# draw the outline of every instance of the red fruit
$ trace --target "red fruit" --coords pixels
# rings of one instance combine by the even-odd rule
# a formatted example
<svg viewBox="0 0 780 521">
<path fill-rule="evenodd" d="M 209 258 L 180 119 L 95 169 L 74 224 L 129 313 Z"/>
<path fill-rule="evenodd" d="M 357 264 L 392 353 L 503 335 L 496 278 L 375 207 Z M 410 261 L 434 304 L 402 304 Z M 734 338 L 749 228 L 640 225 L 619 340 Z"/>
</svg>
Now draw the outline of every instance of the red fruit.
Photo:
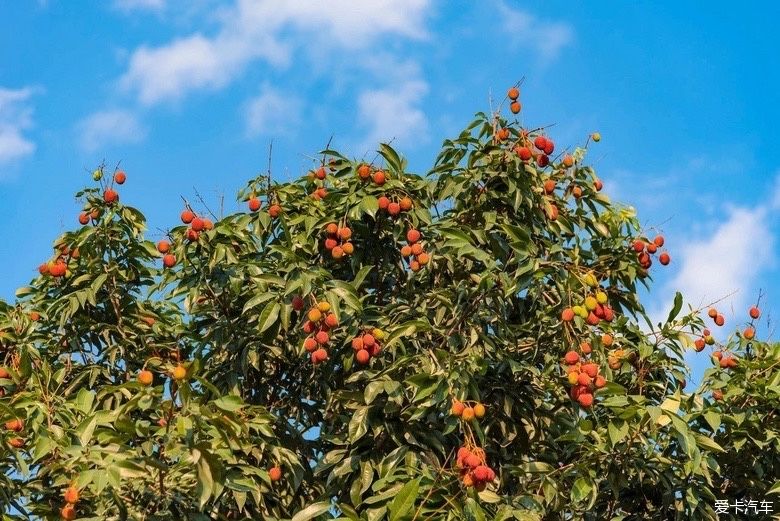
<svg viewBox="0 0 780 521">
<path fill-rule="evenodd" d="M 412 254 L 417 256 L 422 254 L 424 250 L 422 244 L 418 243 L 414 243 L 416 244 L 411 245 L 411 252 Z"/>
<path fill-rule="evenodd" d="M 645 244 L 643 241 L 639 240 L 635 240 L 632 246 L 634 250 L 638 253 L 639 253 L 643 252 L 645 248 Z"/>
<path fill-rule="evenodd" d="M 324 348 L 320 348 L 315 351 L 311 353 L 311 357 L 312 363 L 316 365 L 323 362 L 327 360 L 328 356 L 327 352 Z"/>
<path fill-rule="evenodd" d="M 411 256 L 412 254 L 412 250 L 410 246 L 406 245 L 401 248 L 400 252 L 402 256 L 402 257 L 406 258 Z"/>
<path fill-rule="evenodd" d="M 595 387 L 599 389 L 604 387 L 606 385 L 606 381 L 604 377 L 600 375 L 597 375 L 594 382 Z"/>
<path fill-rule="evenodd" d="M 714 319 L 716 325 L 719 326 L 723 326 L 725 322 L 725 319 L 723 315 L 719 314 Z"/>
<path fill-rule="evenodd" d="M 659 261 L 662 265 L 667 266 L 670 262 L 670 255 L 666 252 L 664 252 L 659 255 Z"/>
<path fill-rule="evenodd" d="M 338 230 L 338 236 L 343 240 L 347 240 L 351 238 L 352 234 L 351 228 L 345 227 Z"/>
<path fill-rule="evenodd" d="M 335 246 L 331 251 L 331 254 L 333 258 L 337 260 L 340 259 L 344 256 L 344 252 L 343 248 L 339 246 Z"/>
<path fill-rule="evenodd" d="M 318 348 L 318 344 L 316 340 L 312 337 L 307 337 L 304 341 L 304 347 L 307 352 L 313 352 Z"/>
<path fill-rule="evenodd" d="M 352 339 L 351 345 L 354 351 L 356 352 L 364 349 L 364 345 L 363 340 L 361 337 L 357 337 Z"/>
<path fill-rule="evenodd" d="M 122 185 L 126 180 L 126 176 L 125 172 L 120 170 L 114 174 L 114 180 L 117 184 Z"/>
<path fill-rule="evenodd" d="M 399 203 L 393 202 L 391 202 L 388 206 L 388 211 L 391 216 L 397 216 L 400 212 L 401 209 Z"/>
<path fill-rule="evenodd" d="M 191 210 L 187 209 L 182 212 L 180 217 L 183 223 L 186 224 L 190 224 L 196 215 L 191 211 Z M 251 200 L 250 203 L 251 205 Z"/>
<path fill-rule="evenodd" d="M 255 212 L 259 210 L 261 207 L 261 203 L 260 199 L 256 197 L 251 197 L 248 202 L 248 206 L 251 212 Z M 192 218 L 190 218 L 190 221 L 185 221 L 183 222 L 187 223 L 191 222 Z M 193 215 L 191 211 L 190 213 L 194 218 L 194 213 Z M 184 220 L 183 217 L 182 220 Z"/>
<path fill-rule="evenodd" d="M 364 346 L 369 347 L 373 346 L 375 343 L 375 339 L 373 335 L 369 334 L 364 334 L 362 338 Z"/>
<path fill-rule="evenodd" d="M 583 372 L 579 374 L 577 379 L 577 383 L 582 386 L 589 386 L 592 382 L 592 381 L 591 377 L 587 374 Z"/>
<path fill-rule="evenodd" d="M 268 470 L 269 477 L 272 482 L 276 482 L 280 480 L 282 476 L 282 471 L 280 467 L 276 466 L 275 466 Z"/>
<path fill-rule="evenodd" d="M 170 268 L 174 266 L 176 264 L 176 260 L 175 256 L 171 254 L 168 254 L 163 257 L 163 264 L 166 268 Z"/>
<path fill-rule="evenodd" d="M 366 164 L 362 164 L 358 167 L 357 171 L 359 178 L 363 180 L 367 180 L 370 177 L 371 173 L 371 167 Z"/>
<path fill-rule="evenodd" d="M 507 95 L 510 99 L 514 101 L 515 100 L 519 97 L 519 89 L 516 87 L 511 87 L 508 91 Z"/>
<path fill-rule="evenodd" d="M 335 314 L 331 313 L 325 317 L 325 324 L 330 328 L 334 328 L 338 326 L 339 322 Z"/>
<path fill-rule="evenodd" d="M 590 343 L 588 342 L 582 342 L 580 345 L 580 350 L 581 350 L 583 354 L 590 354 L 592 351 L 592 347 Z"/>
<path fill-rule="evenodd" d="M 483 465 L 478 465 L 474 470 L 474 477 L 479 481 L 487 481 L 489 476 L 489 470 L 487 466 Z"/>
<path fill-rule="evenodd" d="M 582 366 L 582 371 L 589 376 L 589 377 L 594 378 L 597 376 L 598 372 L 598 367 L 599 366 L 594 363 L 587 363 Z"/>
<path fill-rule="evenodd" d="M 756 307 L 754 306 L 750 308 L 749 312 L 749 316 L 753 319 L 758 319 L 760 316 L 760 310 Z"/>
<path fill-rule="evenodd" d="M 550 179 L 548 179 L 544 182 L 543 186 L 545 193 L 549 195 L 553 193 L 555 189 L 556 185 L 554 181 Z"/>
<path fill-rule="evenodd" d="M 729 366 L 729 362 L 730 358 L 726 357 L 722 357 L 719 361 L 719 364 L 721 368 L 728 368 Z"/>
<path fill-rule="evenodd" d="M 10 431 L 17 432 L 21 432 L 24 428 L 24 421 L 21 419 L 13 419 L 5 422 L 5 428 Z"/>
<path fill-rule="evenodd" d="M 587 324 L 592 325 L 590 326 L 595 326 L 599 324 L 600 320 L 593 312 L 590 312 L 586 320 Z"/>
<path fill-rule="evenodd" d="M 24 439 L 16 437 L 17 438 L 14 438 L 10 439 L 8 443 L 14 448 L 20 448 L 24 447 L 25 443 Z"/>
<path fill-rule="evenodd" d="M 421 238 L 421 234 L 418 230 L 414 229 L 411 229 L 407 231 L 406 236 L 407 241 L 409 244 L 413 244 L 418 242 Z"/>
<path fill-rule="evenodd" d="M 57 277 L 61 277 L 65 275 L 67 271 L 67 266 L 64 262 L 58 261 L 49 267 L 49 272 L 52 276 Z"/>
<path fill-rule="evenodd" d="M 400 201 L 399 204 L 402 211 L 410 211 L 413 206 L 413 202 L 411 198 L 407 197 L 403 197 Z"/>
<path fill-rule="evenodd" d="M 723 393 L 719 390 L 715 390 L 712 392 L 712 396 L 714 400 L 719 401 L 723 399 Z"/>
<path fill-rule="evenodd" d="M 295 295 L 291 301 L 292 307 L 295 311 L 301 311 L 304 307 L 305 304 L 303 299 L 299 295 Z"/>
<path fill-rule="evenodd" d="M 355 358 L 358 363 L 362 364 L 366 364 L 368 363 L 370 359 L 370 355 L 368 351 L 364 349 L 360 349 L 362 350 L 357 351 L 355 355 Z"/>
<path fill-rule="evenodd" d="M 578 399 L 580 395 L 581 395 L 589 390 L 586 386 L 576 385 L 575 386 L 571 388 L 571 393 L 572 399 Z"/>
<path fill-rule="evenodd" d="M 84 212 L 83 212 L 79 214 L 78 220 L 81 225 L 85 225 L 89 223 L 90 219 L 90 218 L 88 214 Z"/>
<path fill-rule="evenodd" d="M 592 393 L 581 393 L 577 398 L 578 403 L 584 408 L 588 408 L 592 406 L 594 399 Z"/>
<path fill-rule="evenodd" d="M 384 184 L 386 180 L 386 175 L 383 170 L 378 170 L 374 172 L 373 177 L 372 177 L 375 184 L 380 185 L 380 186 Z"/>
<path fill-rule="evenodd" d="M 572 308 L 567 308 L 562 311 L 561 318 L 563 321 L 568 322 L 574 319 L 574 312 Z"/>
<path fill-rule="evenodd" d="M 574 160 L 572 156 L 567 154 L 563 158 L 562 162 L 565 167 L 568 168 L 574 165 Z"/>
<path fill-rule="evenodd" d="M 475 454 L 471 453 L 465 458 L 464 462 L 467 466 L 471 468 L 475 468 L 481 464 L 482 463 L 479 457 Z"/>
<path fill-rule="evenodd" d="M 531 159 L 532 155 L 531 150 L 527 147 L 517 147 L 516 146 L 515 151 L 520 158 L 521 160 L 526 161 Z"/>
<path fill-rule="evenodd" d="M 191 228 L 187 230 L 187 239 L 192 242 L 198 241 L 199 237 L 199 233 L 193 229 L 192 230 Z"/>
<path fill-rule="evenodd" d="M 699 338 L 694 341 L 695 350 L 700 353 L 705 347 L 705 342 L 704 338 Z"/>
<path fill-rule="evenodd" d="M 546 167 L 549 163 L 549 157 L 544 154 L 540 154 L 536 156 L 536 161 L 539 167 Z"/>
<path fill-rule="evenodd" d="M 40 275 L 45 275 L 49 274 L 49 265 L 46 263 L 42 263 L 44 264 L 39 265 L 38 270 Z"/>
<path fill-rule="evenodd" d="M 281 206 L 277 204 L 273 204 L 269 209 L 269 213 L 270 217 L 275 218 L 276 218 L 281 214 L 282 210 Z"/>
<path fill-rule="evenodd" d="M 737 358 L 735 357 L 729 357 L 728 360 L 728 367 L 732 368 L 737 367 L 738 363 Z"/>
<path fill-rule="evenodd" d="M 315 325 L 314 321 L 308 320 L 303 323 L 302 328 L 305 334 L 311 334 L 315 329 Z"/>
<path fill-rule="evenodd" d="M 518 114 L 521 110 L 521 106 L 520 102 L 516 101 L 515 101 L 510 104 L 510 109 L 513 114 Z"/>
<path fill-rule="evenodd" d="M 104 192 L 103 199 L 104 197 L 104 202 L 108 204 L 112 204 L 117 201 L 118 201 L 119 197 L 118 193 L 112 189 L 108 189 Z"/>
<path fill-rule="evenodd" d="M 374 345 L 368 348 L 369 351 L 372 357 L 374 357 L 378 356 L 381 352 L 382 348 L 380 344 L 379 343 L 375 343 Z"/>
<path fill-rule="evenodd" d="M 64 492 L 63 496 L 66 503 L 71 504 L 76 504 L 79 500 L 79 493 L 78 489 L 74 486 L 69 486 Z"/>
<path fill-rule="evenodd" d="M 580 359 L 580 358 L 579 354 L 575 351 L 568 351 L 565 355 L 564 359 L 566 364 L 569 365 L 573 365 L 577 363 Z"/>
<path fill-rule="evenodd" d="M 748 340 L 752 340 L 754 338 L 755 334 L 755 329 L 752 327 L 747 327 L 743 332 L 743 337 Z"/>
<path fill-rule="evenodd" d="M 320 180 L 324 180 L 326 178 L 327 174 L 327 173 L 324 167 L 320 167 L 320 168 L 316 170 L 315 175 L 316 178 Z"/>
<path fill-rule="evenodd" d="M 194 231 L 199 232 L 203 230 L 204 228 L 204 220 L 198 217 L 196 217 L 192 220 L 191 225 L 191 227 Z"/>
<path fill-rule="evenodd" d="M 653 243 L 648 243 L 646 247 L 647 252 L 651 254 L 655 254 L 657 251 L 657 246 Z"/>
<path fill-rule="evenodd" d="M 208 218 L 204 218 L 203 221 L 203 229 L 206 231 L 212 230 L 214 227 L 214 223 Z"/>
<path fill-rule="evenodd" d="M 319 331 L 315 336 L 316 340 L 317 343 L 321 345 L 326 345 L 329 341 L 329 337 L 328 333 L 323 331 Z"/>
<path fill-rule="evenodd" d="M 544 150 L 547 145 L 547 139 L 543 136 L 537 136 L 534 140 L 534 146 L 539 150 L 544 151 Z"/>
<path fill-rule="evenodd" d="M 659 248 L 663 246 L 665 241 L 663 236 L 662 235 L 658 235 L 653 239 L 653 243 Z"/>
<path fill-rule="evenodd" d="M 543 150 L 547 156 L 551 155 L 554 151 L 554 143 L 553 141 L 548 139 L 545 146 Z"/>
<path fill-rule="evenodd" d="M 594 187 L 596 190 L 597 191 L 601 191 L 603 187 L 603 184 L 601 180 L 596 179 L 594 182 Z"/>
<path fill-rule="evenodd" d="M 609 307 L 608 306 L 604 306 L 604 318 L 607 322 L 611 322 L 614 318 L 614 314 L 613 310 Z"/>
<path fill-rule="evenodd" d="M 605 319 L 605 309 L 603 305 L 601 304 L 597 304 L 597 306 L 593 311 L 596 316 L 600 319 Z"/>
<path fill-rule="evenodd" d="M 389 206 L 390 202 L 389 198 L 385 196 L 380 196 L 378 199 L 378 205 L 379 209 L 383 210 L 387 210 Z"/>
<path fill-rule="evenodd" d="M 5 368 L 1 367 L 0 368 L 0 379 L 9 379 L 10 377 L 10 373 Z"/>
<path fill-rule="evenodd" d="M 705 328 L 702 332 L 702 336 L 705 337 L 709 336 L 711 333 L 711 331 L 709 329 Z M 716 311 L 712 317 L 717 316 L 717 312 Z"/>
<path fill-rule="evenodd" d="M 713 319 L 714 319 L 717 317 L 718 313 L 716 309 L 714 308 L 710 308 L 708 311 L 708 316 Z"/>
<path fill-rule="evenodd" d="M 164 254 L 169 252 L 170 248 L 170 243 L 166 240 L 162 240 L 158 242 L 157 247 L 158 252 L 162 253 Z"/>
<path fill-rule="evenodd" d="M 66 504 L 60 511 L 61 518 L 65 520 L 70 521 L 76 519 L 77 514 L 75 508 L 72 504 Z"/>
<path fill-rule="evenodd" d="M 354 251 L 354 245 L 350 242 L 344 242 L 346 243 L 342 244 L 342 248 L 345 254 L 347 255 L 351 255 Z"/>
<path fill-rule="evenodd" d="M 337 224 L 335 223 L 329 223 L 326 227 L 325 231 L 328 235 L 336 237 L 339 229 Z"/>
<path fill-rule="evenodd" d="M 339 244 L 336 240 L 331 238 L 327 238 L 324 242 L 324 246 L 326 250 L 332 250 Z"/>
</svg>

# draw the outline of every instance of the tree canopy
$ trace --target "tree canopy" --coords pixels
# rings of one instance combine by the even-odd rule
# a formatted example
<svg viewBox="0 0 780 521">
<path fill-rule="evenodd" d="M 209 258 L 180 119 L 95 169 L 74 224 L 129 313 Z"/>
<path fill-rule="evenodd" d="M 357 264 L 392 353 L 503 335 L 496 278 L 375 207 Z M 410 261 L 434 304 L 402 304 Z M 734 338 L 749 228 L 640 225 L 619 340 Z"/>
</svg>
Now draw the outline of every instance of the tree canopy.
<svg viewBox="0 0 780 521">
<path fill-rule="evenodd" d="M 95 186 L 79 192 L 81 226 L 55 240 L 52 256 L 11 304 L 0 302 L 0 442 L 0 506 L 5 519 L 378 520 L 717 519 L 716 500 L 770 500 L 780 489 L 777 404 L 780 393 L 780 346 L 755 339 L 760 311 L 752 308 L 735 332 L 717 341 L 708 329 L 725 325 L 722 314 L 686 307 L 679 292 L 666 322 L 653 325 L 637 295 L 639 285 L 650 286 L 652 271 L 672 260 L 658 230 L 643 229 L 632 208 L 610 202 L 585 154 L 601 136 L 592 134 L 583 146 L 561 151 L 545 128 L 525 128 L 514 115 L 480 113 L 460 135 L 445 142 L 428 175 L 409 173 L 405 159 L 384 143 L 373 161 L 353 160 L 328 147 L 302 178 L 280 181 L 267 172 L 252 179 L 237 195 L 247 211 L 215 216 L 204 203 L 180 207 L 172 193 L 172 217 L 181 210 L 181 222 L 156 244 L 145 237 L 146 218 L 119 193 L 134 176 L 100 167 L 94 172 Z M 686 389 L 686 352 L 707 350 L 713 361 L 698 389 Z M 506 101 L 511 113 L 521 111 L 512 89 Z"/>
</svg>

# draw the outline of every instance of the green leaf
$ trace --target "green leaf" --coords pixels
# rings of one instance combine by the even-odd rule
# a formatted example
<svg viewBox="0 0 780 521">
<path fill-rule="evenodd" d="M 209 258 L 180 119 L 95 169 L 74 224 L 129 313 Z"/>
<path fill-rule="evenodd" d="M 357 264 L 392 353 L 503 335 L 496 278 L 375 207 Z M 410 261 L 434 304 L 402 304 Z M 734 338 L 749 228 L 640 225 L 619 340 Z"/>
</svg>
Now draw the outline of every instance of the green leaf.
<svg viewBox="0 0 780 521">
<path fill-rule="evenodd" d="M 82 447 L 86 447 L 89 443 L 93 435 L 95 428 L 97 424 L 96 417 L 92 415 L 86 418 L 80 423 L 76 429 L 77 434 Z"/>
<path fill-rule="evenodd" d="M 348 426 L 349 443 L 353 443 L 360 439 L 368 431 L 368 424 L 367 420 L 368 416 L 369 408 L 368 406 L 364 406 L 357 409 L 353 414 Z"/>
<path fill-rule="evenodd" d="M 274 325 L 278 318 L 281 306 L 278 302 L 271 302 L 266 305 L 260 315 L 258 320 L 259 326 L 259 332 L 262 333 Z"/>
<path fill-rule="evenodd" d="M 232 412 L 236 411 L 242 408 L 244 404 L 242 400 L 239 396 L 229 395 L 230 396 L 225 396 L 215 400 L 212 403 L 218 408 L 225 411 Z"/>
<path fill-rule="evenodd" d="M 707 422 L 711 428 L 713 432 L 717 431 L 721 424 L 721 414 L 711 410 L 704 413 L 704 417 Z"/>
<path fill-rule="evenodd" d="M 670 311 L 666 322 L 670 322 L 674 320 L 682 308 L 683 300 L 681 293 L 678 291 L 675 295 L 673 307 Z"/>
<path fill-rule="evenodd" d="M 417 499 L 418 489 L 419 491 L 420 477 L 405 484 L 395 497 L 389 507 L 389 521 L 397 521 L 403 518 L 413 507 Z"/>
<path fill-rule="evenodd" d="M 292 521 L 308 521 L 330 510 L 331 508 L 331 503 L 322 501 L 311 505 L 295 514 L 291 520 Z"/>
</svg>

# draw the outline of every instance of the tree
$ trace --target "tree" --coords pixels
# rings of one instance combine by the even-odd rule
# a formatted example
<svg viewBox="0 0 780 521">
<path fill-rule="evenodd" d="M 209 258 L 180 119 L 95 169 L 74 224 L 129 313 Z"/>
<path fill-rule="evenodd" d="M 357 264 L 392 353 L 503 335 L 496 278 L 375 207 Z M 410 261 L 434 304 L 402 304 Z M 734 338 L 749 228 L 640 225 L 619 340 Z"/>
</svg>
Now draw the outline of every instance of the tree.
<svg viewBox="0 0 780 521">
<path fill-rule="evenodd" d="M 386 143 L 373 163 L 353 161 L 328 147 L 306 177 L 274 183 L 269 172 L 250 181 L 238 194 L 248 211 L 220 217 L 185 205 L 179 225 L 157 244 L 144 239 L 144 215 L 118 198 L 127 175 L 100 167 L 94 176 L 98 186 L 76 194 L 83 203 L 80 228 L 56 239 L 53 256 L 12 304 L 0 304 L 0 419 L 5 424 L 0 451 L 0 501 L 7 519 L 367 519 L 716 519 L 715 500 L 763 500 L 780 489 L 776 405 L 780 387 L 780 347 L 754 340 L 758 309 L 751 311 L 750 328 L 716 343 L 697 308 L 682 316 L 681 294 L 664 324 L 652 325 L 637 297 L 637 284 L 649 285 L 652 261 L 669 264 L 663 238 L 642 230 L 632 209 L 611 203 L 584 154 L 599 135 L 569 153 L 559 154 L 545 129 L 528 130 L 499 114 L 480 114 L 456 139 L 448 140 L 425 178 L 407 172 L 406 162 Z M 685 350 L 703 350 L 708 343 L 721 354 L 698 390 L 686 392 Z"/>
</svg>

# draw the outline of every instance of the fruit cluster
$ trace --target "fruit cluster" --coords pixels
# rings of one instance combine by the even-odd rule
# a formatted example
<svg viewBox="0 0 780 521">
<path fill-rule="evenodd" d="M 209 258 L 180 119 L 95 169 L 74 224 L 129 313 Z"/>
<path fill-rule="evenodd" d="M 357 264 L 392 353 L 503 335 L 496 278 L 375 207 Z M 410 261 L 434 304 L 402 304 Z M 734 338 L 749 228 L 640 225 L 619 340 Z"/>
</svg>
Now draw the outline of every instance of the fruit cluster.
<svg viewBox="0 0 780 521">
<path fill-rule="evenodd" d="M 170 242 L 166 240 L 160 240 L 157 244 L 157 249 L 159 253 L 163 254 L 163 265 L 167 268 L 172 268 L 176 263 L 176 257 L 170 252 L 171 246 Z"/>
<path fill-rule="evenodd" d="M 259 211 L 262 206 L 261 200 L 255 196 L 251 196 L 247 202 L 249 209 L 252 213 Z M 268 212 L 271 218 L 276 218 L 282 213 L 282 209 L 281 205 L 275 202 L 269 207 Z"/>
<path fill-rule="evenodd" d="M 401 197 L 400 199 L 396 200 L 383 195 L 378 198 L 378 207 L 380 211 L 387 212 L 391 217 L 395 217 L 399 215 L 403 212 L 409 212 L 414 206 L 412 199 L 407 196 Z"/>
<path fill-rule="evenodd" d="M 663 247 L 665 241 L 663 235 L 659 235 L 654 238 L 652 242 L 648 242 L 638 239 L 633 242 L 632 247 L 636 253 L 641 267 L 646 270 L 650 268 L 652 264 L 651 254 L 653 255 L 657 252 L 659 248 Z M 671 259 L 669 253 L 663 250 L 658 257 L 659 262 L 665 266 L 669 264 Z"/>
<path fill-rule="evenodd" d="M 621 348 L 617 348 L 609 353 L 607 360 L 610 368 L 614 370 L 620 369 L 621 366 L 626 355 L 625 351 Z"/>
<path fill-rule="evenodd" d="M 709 329 L 704 329 L 702 332 L 702 336 L 694 341 L 694 348 L 697 352 L 701 352 L 704 349 L 705 345 L 713 345 L 715 342 L 715 340 L 711 333 Z"/>
<path fill-rule="evenodd" d="M 564 363 L 567 373 L 567 379 L 571 386 L 571 397 L 579 403 L 582 407 L 587 408 L 592 406 L 594 399 L 594 395 L 597 390 L 603 388 L 606 384 L 605 378 L 599 374 L 599 366 L 592 361 L 586 358 L 593 351 L 591 346 L 587 341 L 579 345 L 582 355 L 576 351 L 572 350 L 566 353 L 564 357 Z"/>
<path fill-rule="evenodd" d="M 380 186 L 384 185 L 387 179 L 387 174 L 381 169 L 374 169 L 370 164 L 362 163 L 357 169 L 357 174 L 359 178 L 363 181 L 368 181 L 370 178 L 376 185 Z"/>
<path fill-rule="evenodd" d="M 368 364 L 371 358 L 376 357 L 381 353 L 382 349 L 381 340 L 385 339 L 385 332 L 378 328 L 373 328 L 360 334 L 352 340 L 351 344 L 356 362 L 362 365 Z"/>
<path fill-rule="evenodd" d="M 714 361 L 719 364 L 720 368 L 724 369 L 737 367 L 738 361 L 736 357 L 732 355 L 725 354 L 721 351 L 714 351 L 712 356 Z"/>
<path fill-rule="evenodd" d="M 189 225 L 186 232 L 186 238 L 191 242 L 195 242 L 199 240 L 200 232 L 212 230 L 214 226 L 213 222 L 207 218 L 199 216 L 192 211 L 188 206 L 181 214 L 180 217 L 183 223 Z"/>
<path fill-rule="evenodd" d="M 479 491 L 484 490 L 489 483 L 496 479 L 495 471 L 486 464 L 486 458 L 484 448 L 463 446 L 458 449 L 456 463 L 462 484 L 468 488 L 473 487 Z"/>
<path fill-rule="evenodd" d="M 80 500 L 79 490 L 74 486 L 69 486 L 63 493 L 65 504 L 60 511 L 61 518 L 67 520 L 72 520 L 76 518 L 75 504 Z"/>
<path fill-rule="evenodd" d="M 430 255 L 424 251 L 424 247 L 420 241 L 422 237 L 419 230 L 412 228 L 406 234 L 407 245 L 404 245 L 400 250 L 402 257 L 408 260 L 410 269 L 415 273 L 430 262 Z"/>
<path fill-rule="evenodd" d="M 6 421 L 5 425 L 5 429 L 16 434 L 21 433 L 24 429 L 25 421 L 19 418 L 15 418 L 10 420 Z M 24 447 L 25 443 L 24 439 L 20 437 L 16 436 L 9 439 L 8 442 L 13 448 L 20 448 Z"/>
<path fill-rule="evenodd" d="M 324 164 L 317 169 L 309 172 L 308 176 L 310 180 L 314 181 L 315 183 L 319 182 L 313 192 L 310 194 L 311 198 L 317 201 L 324 199 L 328 193 L 324 185 L 324 183 L 327 177 L 328 169 Z"/>
<path fill-rule="evenodd" d="M 482 403 L 474 401 L 461 401 L 457 399 L 452 399 L 451 414 L 465 421 L 470 421 L 475 418 L 479 419 L 483 418 L 486 412 L 486 408 Z"/>
<path fill-rule="evenodd" d="M 521 110 L 522 106 L 518 99 L 520 95 L 520 90 L 516 87 L 511 87 L 507 93 L 507 97 L 511 100 L 510 105 L 510 109 L 513 114 L 518 114 Z"/>
<path fill-rule="evenodd" d="M 329 303 L 325 301 L 320 301 L 307 312 L 307 319 L 303 324 L 302 329 L 308 336 L 304 341 L 304 349 L 310 354 L 312 363 L 316 365 L 325 361 L 328 359 L 328 353 L 326 347 L 330 341 L 329 331 L 337 327 L 339 323 L 336 315 L 330 312 L 331 307 Z"/>
<path fill-rule="evenodd" d="M 77 260 L 79 257 L 79 252 L 78 248 L 70 249 L 66 244 L 60 244 L 58 248 L 58 253 L 54 260 L 52 260 L 47 263 L 41 264 L 38 268 L 39 273 L 44 276 L 49 276 L 59 278 L 66 276 L 68 269 L 68 265 L 71 260 Z"/>
<path fill-rule="evenodd" d="M 329 223 L 325 229 L 326 237 L 324 241 L 324 248 L 329 251 L 332 258 L 338 260 L 350 255 L 354 252 L 354 244 L 349 240 L 352 236 L 352 231 L 348 226 L 340 227 L 335 223 Z"/>
<path fill-rule="evenodd" d="M 571 322 L 576 315 L 585 320 L 588 325 L 597 326 L 603 320 L 607 322 L 612 322 L 615 317 L 614 311 L 608 304 L 608 296 L 601 288 L 593 293 L 586 296 L 580 304 L 565 308 L 561 313 L 561 319 L 565 322 Z M 589 273 L 584 278 L 585 283 L 589 286 L 598 286 L 598 282 L 594 275 Z"/>
</svg>

